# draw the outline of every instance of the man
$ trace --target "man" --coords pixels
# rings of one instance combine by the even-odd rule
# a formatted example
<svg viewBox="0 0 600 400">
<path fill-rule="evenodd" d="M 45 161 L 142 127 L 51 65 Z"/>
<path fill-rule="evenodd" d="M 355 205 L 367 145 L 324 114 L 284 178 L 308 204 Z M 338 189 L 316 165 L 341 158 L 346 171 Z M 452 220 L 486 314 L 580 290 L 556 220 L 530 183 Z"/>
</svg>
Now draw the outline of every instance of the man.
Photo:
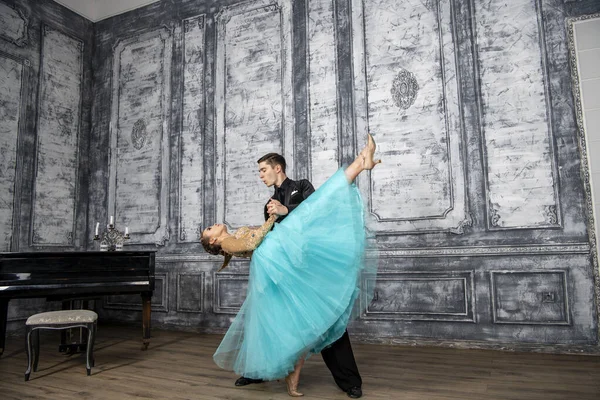
<svg viewBox="0 0 600 400">
<path fill-rule="evenodd" d="M 280 215 L 277 221 L 280 222 L 304 200 L 315 191 L 313 185 L 307 180 L 294 181 L 286 177 L 286 162 L 283 156 L 276 153 L 270 153 L 265 155 L 258 160 L 260 178 L 267 187 L 275 186 L 274 195 L 265 206 L 264 211 L 265 221 L 270 214 L 276 213 Z M 351 398 L 360 398 L 362 394 L 362 381 L 354 357 L 347 330 L 342 337 L 321 352 L 322 356 L 336 383 Z M 262 380 L 239 377 L 235 383 L 236 386 L 244 386 L 249 384 L 262 382 Z"/>
</svg>

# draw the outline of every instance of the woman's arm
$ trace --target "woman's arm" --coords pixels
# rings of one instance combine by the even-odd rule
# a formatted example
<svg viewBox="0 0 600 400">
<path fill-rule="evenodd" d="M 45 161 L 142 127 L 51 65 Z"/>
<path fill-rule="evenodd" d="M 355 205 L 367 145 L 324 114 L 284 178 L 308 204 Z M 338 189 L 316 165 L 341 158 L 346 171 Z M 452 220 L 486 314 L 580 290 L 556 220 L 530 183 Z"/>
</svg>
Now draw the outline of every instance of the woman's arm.
<svg viewBox="0 0 600 400">
<path fill-rule="evenodd" d="M 227 238 L 222 241 L 221 246 L 224 251 L 230 254 L 236 255 L 253 251 L 261 243 L 263 239 L 270 230 L 277 219 L 278 215 L 272 214 L 262 226 L 256 229 L 252 230 L 247 234 L 240 238 L 230 237 Z"/>
</svg>

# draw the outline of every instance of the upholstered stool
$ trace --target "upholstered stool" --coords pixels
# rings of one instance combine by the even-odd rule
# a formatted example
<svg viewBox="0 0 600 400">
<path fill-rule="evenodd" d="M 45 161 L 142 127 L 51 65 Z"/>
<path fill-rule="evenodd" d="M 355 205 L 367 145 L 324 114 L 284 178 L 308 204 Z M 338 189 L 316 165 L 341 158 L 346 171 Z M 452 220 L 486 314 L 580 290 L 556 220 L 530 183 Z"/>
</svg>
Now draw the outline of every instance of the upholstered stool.
<svg viewBox="0 0 600 400">
<path fill-rule="evenodd" d="M 74 328 L 86 328 L 88 331 L 88 338 L 86 356 L 86 365 L 87 375 L 91 375 L 91 369 L 94 365 L 93 348 L 97 324 L 98 315 L 94 312 L 89 310 L 65 310 L 63 311 L 55 311 L 36 314 L 28 318 L 26 322 L 27 333 L 26 331 L 28 365 L 25 374 L 25 380 L 28 381 L 33 366 L 33 371 L 37 371 L 39 359 L 39 329 L 59 330 Z"/>
</svg>

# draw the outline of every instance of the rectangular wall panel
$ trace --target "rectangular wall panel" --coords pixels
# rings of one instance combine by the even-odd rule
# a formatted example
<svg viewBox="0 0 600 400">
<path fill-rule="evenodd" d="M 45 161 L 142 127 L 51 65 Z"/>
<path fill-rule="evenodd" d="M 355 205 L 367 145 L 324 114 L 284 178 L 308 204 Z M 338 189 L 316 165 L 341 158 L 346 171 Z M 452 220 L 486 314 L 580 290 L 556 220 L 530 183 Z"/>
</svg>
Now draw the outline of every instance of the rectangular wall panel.
<svg viewBox="0 0 600 400">
<path fill-rule="evenodd" d="M 213 312 L 219 314 L 237 314 L 243 303 L 246 297 L 248 284 L 248 274 L 240 274 L 218 273 L 214 277 Z"/>
<path fill-rule="evenodd" d="M 561 225 L 560 208 L 558 202 L 558 187 L 550 113 L 542 5 L 541 0 L 511 2 L 492 0 L 493 1 L 474 1 L 475 25 L 477 40 L 477 64 L 479 72 L 482 104 L 481 121 L 484 144 L 484 153 L 488 215 L 488 225 L 491 229 L 553 227 Z"/>
<path fill-rule="evenodd" d="M 167 274 L 163 274 L 157 273 L 155 276 L 155 288 L 151 302 L 151 308 L 153 312 L 168 312 L 169 308 L 168 286 L 168 278 Z M 123 310 L 140 311 L 143 309 L 141 295 L 128 294 L 126 295 L 114 295 L 106 296 L 102 307 L 106 309 Z"/>
<path fill-rule="evenodd" d="M 374 293 L 373 300 L 366 306 L 363 318 L 368 319 L 431 320 L 474 321 L 473 302 L 473 272 L 426 273 L 405 273 L 379 272 L 376 279 L 371 278 L 363 282 L 363 288 L 369 288 L 364 293 Z"/>
<path fill-rule="evenodd" d="M 35 182 L 32 221 L 32 245 L 57 246 L 72 246 L 75 223 L 76 204 L 78 195 L 78 159 L 81 111 L 83 62 L 82 58 L 83 44 L 81 40 L 70 37 L 48 26 L 42 26 L 41 64 L 40 69 Z"/>
<path fill-rule="evenodd" d="M 177 292 L 176 307 L 176 311 L 179 312 L 202 313 L 204 309 L 205 277 L 205 272 L 201 272 L 197 273 L 177 273 L 177 283 L 176 288 Z"/>
<path fill-rule="evenodd" d="M 180 137 L 180 178 L 179 203 L 180 207 L 179 218 L 179 242 L 196 242 L 200 235 L 200 228 L 202 223 L 204 194 L 203 147 L 203 140 L 205 119 L 204 100 L 206 94 L 204 88 L 205 36 L 205 16 L 201 15 L 184 20 L 184 55 L 182 131 Z"/>
<path fill-rule="evenodd" d="M 216 220 L 225 223 L 230 227 L 263 223 L 262 209 L 272 192 L 264 188 L 258 177 L 257 158 L 269 152 L 277 152 L 284 155 L 288 164 L 286 173 L 293 177 L 293 139 L 294 129 L 291 45 L 291 5 L 289 0 L 255 0 L 224 8 L 217 15 L 217 43 L 215 104 L 216 110 Z"/>
<path fill-rule="evenodd" d="M 24 71 L 26 67 L 22 61 L 0 52 L 0 185 L 0 251 L 10 251 L 12 242 L 16 185 L 16 171 L 18 141 L 21 124 L 23 87 L 24 83 Z"/>
<path fill-rule="evenodd" d="M 334 6 L 334 0 L 316 0 L 307 2 L 307 45 L 309 112 L 310 142 L 310 165 L 311 181 L 316 188 L 320 186 L 339 168 L 339 137 L 337 87 L 338 78 L 336 53 L 337 51 Z"/>
<path fill-rule="evenodd" d="M 6 40 L 19 46 L 24 46 L 27 42 L 27 27 L 29 22 L 21 10 L 15 6 L 10 6 L 0 0 L 0 39 Z"/>
<path fill-rule="evenodd" d="M 491 271 L 491 281 L 493 322 L 497 324 L 531 324 L 554 325 L 570 325 L 570 319 L 566 271 L 533 271 L 529 272 Z"/>
<path fill-rule="evenodd" d="M 429 231 L 450 231 L 461 233 L 464 225 L 470 223 L 467 207 L 464 158 L 461 151 L 463 135 L 459 88 L 460 78 L 457 62 L 457 36 L 455 32 L 454 0 L 443 0 L 424 2 L 417 0 L 398 1 L 392 0 L 353 0 L 353 36 L 356 124 L 359 149 L 365 144 L 367 132 L 373 133 L 378 145 L 378 156 L 386 160 L 368 175 L 360 176 L 358 182 L 369 201 L 369 210 L 376 220 L 372 228 L 378 232 L 401 233 L 413 233 Z"/>
<path fill-rule="evenodd" d="M 163 28 L 120 41 L 114 49 L 110 151 L 109 215 L 114 215 L 117 227 L 121 229 L 128 225 L 131 236 L 130 243 L 154 243 L 162 246 L 169 239 L 168 212 L 170 133 L 170 123 L 172 36 L 168 29 Z"/>
</svg>

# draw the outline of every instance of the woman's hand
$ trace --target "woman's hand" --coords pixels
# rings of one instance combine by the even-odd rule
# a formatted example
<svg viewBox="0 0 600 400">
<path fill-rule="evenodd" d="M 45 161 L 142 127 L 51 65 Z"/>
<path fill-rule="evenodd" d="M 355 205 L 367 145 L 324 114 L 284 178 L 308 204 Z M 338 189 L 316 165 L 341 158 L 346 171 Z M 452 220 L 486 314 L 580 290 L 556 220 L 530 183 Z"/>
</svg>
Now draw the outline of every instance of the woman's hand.
<svg viewBox="0 0 600 400">
<path fill-rule="evenodd" d="M 267 211 L 269 215 L 271 215 L 275 214 L 280 216 L 289 214 L 288 213 L 288 209 L 277 200 L 271 199 L 267 205 Z"/>
</svg>

